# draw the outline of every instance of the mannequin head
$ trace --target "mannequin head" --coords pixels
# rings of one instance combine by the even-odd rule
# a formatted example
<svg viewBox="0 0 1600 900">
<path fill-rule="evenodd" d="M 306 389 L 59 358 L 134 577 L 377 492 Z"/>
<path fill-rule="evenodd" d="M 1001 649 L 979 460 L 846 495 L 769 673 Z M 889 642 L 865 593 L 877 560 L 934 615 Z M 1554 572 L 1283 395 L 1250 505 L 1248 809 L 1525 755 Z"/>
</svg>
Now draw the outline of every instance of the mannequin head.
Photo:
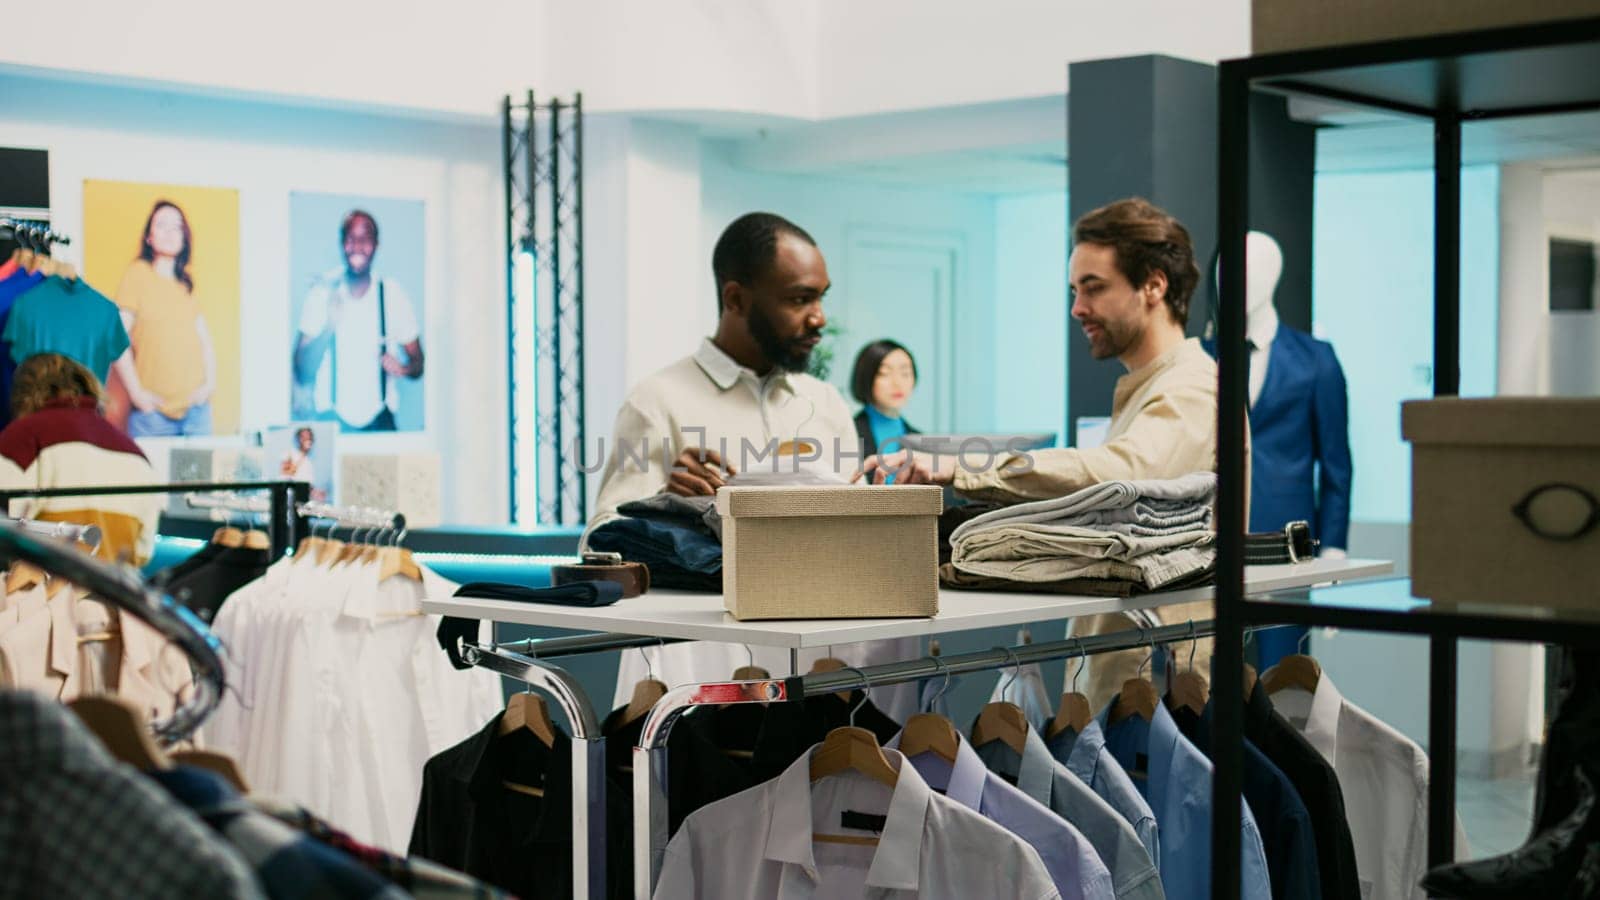
<svg viewBox="0 0 1600 900">
<path fill-rule="evenodd" d="M 1247 236 L 1246 245 L 1246 308 L 1248 317 L 1255 317 L 1271 306 L 1275 291 L 1283 271 L 1283 255 L 1277 242 L 1267 234 L 1252 230 Z"/>
</svg>

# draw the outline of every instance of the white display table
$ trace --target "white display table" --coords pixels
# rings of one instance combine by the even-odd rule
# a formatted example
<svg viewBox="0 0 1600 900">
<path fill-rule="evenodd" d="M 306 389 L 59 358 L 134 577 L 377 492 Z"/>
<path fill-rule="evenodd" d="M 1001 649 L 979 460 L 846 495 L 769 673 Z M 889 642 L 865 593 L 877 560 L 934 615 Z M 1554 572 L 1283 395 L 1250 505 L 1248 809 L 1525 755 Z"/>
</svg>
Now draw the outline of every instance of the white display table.
<svg viewBox="0 0 1600 900">
<path fill-rule="evenodd" d="M 1157 607 L 1214 599 L 1215 587 L 1203 587 L 1145 594 L 1126 598 L 953 590 L 941 590 L 939 614 L 928 618 L 737 621 L 724 610 L 722 595 L 658 590 L 608 606 L 594 608 L 467 598 L 430 598 L 422 604 L 427 613 L 583 631 L 737 643 L 793 649 L 815 648 L 858 641 L 931 635 Z M 1392 561 L 1349 559 L 1322 559 L 1293 564 L 1246 567 L 1245 594 L 1259 594 L 1392 574 Z"/>
</svg>

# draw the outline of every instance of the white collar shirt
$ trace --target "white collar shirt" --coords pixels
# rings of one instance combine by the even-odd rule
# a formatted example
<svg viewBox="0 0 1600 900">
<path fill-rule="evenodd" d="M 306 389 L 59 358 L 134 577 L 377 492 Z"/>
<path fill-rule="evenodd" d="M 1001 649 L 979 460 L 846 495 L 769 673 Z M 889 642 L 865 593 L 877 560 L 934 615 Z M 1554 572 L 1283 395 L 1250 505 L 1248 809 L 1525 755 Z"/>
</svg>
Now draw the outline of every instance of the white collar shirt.
<svg viewBox="0 0 1600 900">
<path fill-rule="evenodd" d="M 934 792 L 900 753 L 886 749 L 885 755 L 900 774 L 893 789 L 853 771 L 809 782 L 810 751 L 777 778 L 693 812 L 668 845 L 654 896 L 658 900 L 905 900 L 966 900 L 1003 893 L 1018 900 L 1056 900 L 1060 897 L 1034 848 L 976 812 Z M 846 812 L 883 817 L 881 833 L 840 827 Z M 878 838 L 877 846 L 813 842 L 816 832 Z"/>
<path fill-rule="evenodd" d="M 1418 883 L 1427 870 L 1427 796 L 1430 763 L 1424 750 L 1405 735 L 1343 698 L 1326 671 L 1322 674 L 1314 694 L 1292 687 L 1270 695 L 1274 707 L 1299 730 L 1336 771 L 1356 852 L 1357 871 L 1363 900 L 1422 900 L 1427 896 Z M 1458 818 L 1455 824 L 1456 859 L 1468 858 L 1465 837 Z"/>
<path fill-rule="evenodd" d="M 1249 362 L 1248 394 L 1250 408 L 1254 407 L 1263 390 L 1270 362 L 1271 347 L 1280 326 L 1277 316 L 1261 317 L 1262 321 L 1249 323 L 1254 327 L 1248 327 L 1247 338 L 1253 345 Z"/>
</svg>

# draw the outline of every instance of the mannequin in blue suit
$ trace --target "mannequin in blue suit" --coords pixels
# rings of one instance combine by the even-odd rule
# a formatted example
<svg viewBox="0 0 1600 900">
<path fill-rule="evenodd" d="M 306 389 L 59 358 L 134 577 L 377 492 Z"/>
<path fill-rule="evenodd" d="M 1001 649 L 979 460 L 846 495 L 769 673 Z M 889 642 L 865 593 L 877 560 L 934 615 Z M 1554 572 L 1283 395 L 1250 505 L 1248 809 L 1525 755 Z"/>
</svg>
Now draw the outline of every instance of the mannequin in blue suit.
<svg viewBox="0 0 1600 900">
<path fill-rule="evenodd" d="M 1344 557 L 1348 543 L 1352 478 L 1346 382 L 1331 344 L 1281 324 L 1272 301 L 1282 270 L 1282 252 L 1274 239 L 1258 231 L 1247 236 L 1247 336 L 1253 345 L 1249 378 L 1251 455 L 1250 531 L 1280 531 L 1289 521 L 1306 520 L 1321 543 L 1322 557 Z M 1286 655 L 1296 653 L 1304 627 L 1285 627 L 1257 634 L 1262 670 Z"/>
</svg>

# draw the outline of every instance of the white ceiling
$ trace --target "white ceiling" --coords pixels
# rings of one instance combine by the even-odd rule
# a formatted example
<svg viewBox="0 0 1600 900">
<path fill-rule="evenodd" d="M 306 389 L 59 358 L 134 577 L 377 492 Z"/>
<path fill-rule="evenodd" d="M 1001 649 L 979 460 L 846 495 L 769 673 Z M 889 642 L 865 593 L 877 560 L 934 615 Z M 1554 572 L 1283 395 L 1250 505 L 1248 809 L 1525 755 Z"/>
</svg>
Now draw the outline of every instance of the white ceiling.
<svg viewBox="0 0 1600 900">
<path fill-rule="evenodd" d="M 705 136 L 719 141 L 734 164 L 747 170 L 858 181 L 917 189 L 1003 194 L 1065 190 L 1068 151 L 1066 95 L 807 123 L 743 122 L 703 128 Z M 1317 168 L 1324 172 L 1430 169 L 1433 159 L 1432 123 L 1317 102 L 1294 103 L 1295 117 L 1319 124 Z M 1469 123 L 1463 129 L 1463 164 L 1470 165 L 1535 161 L 1550 169 L 1600 167 L 1600 112 Z"/>
<path fill-rule="evenodd" d="M 1600 112 L 1470 123 L 1463 127 L 1463 164 L 1471 165 L 1537 161 L 1549 168 L 1592 167 L 1600 160 Z M 1431 122 L 1389 118 L 1321 128 L 1318 138 L 1318 171 L 1351 171 L 1431 168 L 1433 161 L 1433 130 Z"/>
</svg>

